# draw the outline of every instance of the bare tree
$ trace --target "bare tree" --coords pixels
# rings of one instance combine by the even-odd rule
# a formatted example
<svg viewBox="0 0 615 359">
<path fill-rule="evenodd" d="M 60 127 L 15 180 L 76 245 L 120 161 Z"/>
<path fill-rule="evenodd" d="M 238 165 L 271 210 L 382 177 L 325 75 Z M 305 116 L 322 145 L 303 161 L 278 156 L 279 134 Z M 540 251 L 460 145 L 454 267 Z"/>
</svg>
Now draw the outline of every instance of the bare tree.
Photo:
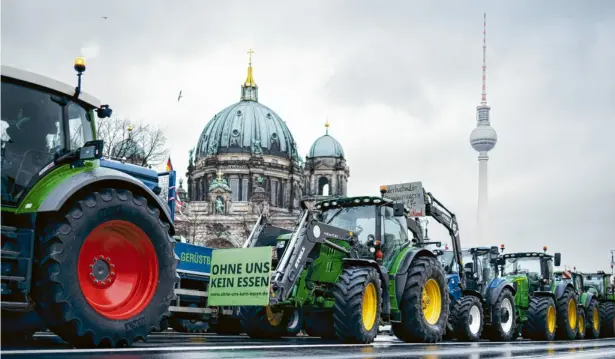
<svg viewBox="0 0 615 359">
<path fill-rule="evenodd" d="M 166 147 L 167 138 L 164 133 L 163 129 L 147 124 L 140 122 L 133 122 L 126 118 L 121 118 L 117 117 L 97 120 L 97 129 L 98 137 L 104 140 L 104 154 L 115 159 L 120 159 L 124 158 L 129 162 L 140 166 L 155 165 L 161 164 L 167 156 L 169 151 Z"/>
<path fill-rule="evenodd" d="M 195 211 L 193 216 L 189 211 L 185 216 L 182 216 L 181 220 L 176 220 L 175 225 L 177 234 L 183 236 L 188 244 L 197 244 L 201 243 L 205 240 L 205 236 L 201 233 L 199 233 L 198 229 L 199 225 L 203 222 L 203 215 L 199 211 Z"/>
</svg>

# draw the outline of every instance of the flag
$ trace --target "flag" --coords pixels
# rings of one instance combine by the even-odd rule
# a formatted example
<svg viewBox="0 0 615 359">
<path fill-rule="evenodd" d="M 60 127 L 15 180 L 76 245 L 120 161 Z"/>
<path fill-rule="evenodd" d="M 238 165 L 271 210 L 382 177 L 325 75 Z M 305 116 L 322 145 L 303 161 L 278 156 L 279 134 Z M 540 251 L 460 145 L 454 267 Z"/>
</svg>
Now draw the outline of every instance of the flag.
<svg viewBox="0 0 615 359">
<path fill-rule="evenodd" d="M 172 167 L 170 156 L 167 161 L 166 167 L 166 171 L 172 171 L 173 169 L 173 165 Z"/>
</svg>

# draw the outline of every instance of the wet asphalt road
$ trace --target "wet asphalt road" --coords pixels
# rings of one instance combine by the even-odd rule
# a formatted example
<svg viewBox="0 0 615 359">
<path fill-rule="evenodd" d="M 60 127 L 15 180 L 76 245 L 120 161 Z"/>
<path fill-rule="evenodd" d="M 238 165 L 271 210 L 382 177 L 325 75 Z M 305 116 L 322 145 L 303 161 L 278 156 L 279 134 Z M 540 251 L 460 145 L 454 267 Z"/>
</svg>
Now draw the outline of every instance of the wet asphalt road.
<svg viewBox="0 0 615 359">
<path fill-rule="evenodd" d="M 65 358 L 76 359 L 80 358 L 103 359 L 127 359 L 150 358 L 154 359 L 233 358 L 308 358 L 312 359 L 397 358 L 423 358 L 428 359 L 445 358 L 449 359 L 458 358 L 476 359 L 483 358 L 538 358 L 542 357 L 557 358 L 615 358 L 615 339 L 574 341 L 546 342 L 517 341 L 512 343 L 494 343 L 490 342 L 472 343 L 445 342 L 431 345 L 423 344 L 408 344 L 388 335 L 379 335 L 375 343 L 368 345 L 339 344 L 308 337 L 287 338 L 276 341 L 253 340 L 245 336 L 220 336 L 213 334 L 183 334 L 169 331 L 150 335 L 148 343 L 136 342 L 132 348 L 118 349 L 94 349 L 84 350 L 72 349 L 58 337 L 50 333 L 38 333 L 28 346 L 12 347 L 3 343 L 0 355 L 4 358 L 33 358 L 56 359 Z"/>
</svg>

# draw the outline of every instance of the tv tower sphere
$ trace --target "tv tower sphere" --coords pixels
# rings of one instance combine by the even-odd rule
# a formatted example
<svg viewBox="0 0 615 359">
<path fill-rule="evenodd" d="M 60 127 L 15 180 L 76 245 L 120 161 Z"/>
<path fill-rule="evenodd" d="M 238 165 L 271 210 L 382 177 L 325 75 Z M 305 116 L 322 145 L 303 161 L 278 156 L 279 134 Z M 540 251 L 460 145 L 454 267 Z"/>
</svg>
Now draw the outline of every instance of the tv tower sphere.
<svg viewBox="0 0 615 359">
<path fill-rule="evenodd" d="M 497 142 L 497 135 L 496 131 L 492 128 L 488 122 L 479 121 L 479 123 L 475 129 L 471 132 L 470 137 L 470 143 L 473 149 L 478 152 L 487 152 L 493 149 Z"/>
</svg>

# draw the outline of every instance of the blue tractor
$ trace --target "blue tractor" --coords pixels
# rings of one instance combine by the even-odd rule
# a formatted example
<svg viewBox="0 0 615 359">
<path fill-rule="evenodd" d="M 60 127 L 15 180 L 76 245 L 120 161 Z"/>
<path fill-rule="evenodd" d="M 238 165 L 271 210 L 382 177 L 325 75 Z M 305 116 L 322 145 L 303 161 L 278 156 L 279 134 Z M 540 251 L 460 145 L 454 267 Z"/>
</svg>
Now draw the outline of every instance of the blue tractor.
<svg viewBox="0 0 615 359">
<path fill-rule="evenodd" d="M 497 272 L 498 254 L 498 246 L 490 247 L 476 247 L 463 250 L 461 263 L 456 262 L 453 251 L 441 251 L 441 261 L 446 272 L 450 298 L 450 318 L 447 327 L 447 337 L 461 341 L 479 341 L 482 337 L 494 341 L 509 341 L 516 338 L 516 317 L 514 295 L 516 291 L 513 284 L 504 278 L 498 278 Z M 458 275 L 461 268 L 463 276 Z"/>
</svg>

